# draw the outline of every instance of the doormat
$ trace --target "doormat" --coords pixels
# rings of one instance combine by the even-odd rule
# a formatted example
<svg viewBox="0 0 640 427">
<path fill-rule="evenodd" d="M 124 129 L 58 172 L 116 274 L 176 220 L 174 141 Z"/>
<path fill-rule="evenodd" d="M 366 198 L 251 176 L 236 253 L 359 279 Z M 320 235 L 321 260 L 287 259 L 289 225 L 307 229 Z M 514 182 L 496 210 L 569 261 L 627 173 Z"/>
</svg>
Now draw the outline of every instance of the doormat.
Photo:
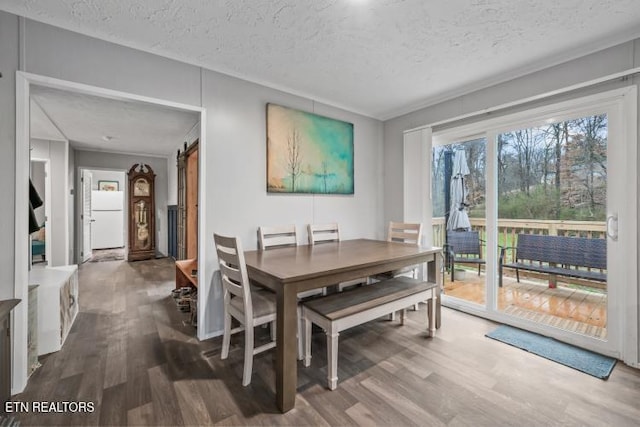
<svg viewBox="0 0 640 427">
<path fill-rule="evenodd" d="M 115 261 L 124 260 L 124 248 L 114 248 L 112 249 L 101 249 L 92 251 L 92 255 L 89 261 L 94 262 Z"/>
<path fill-rule="evenodd" d="M 601 379 L 607 379 L 610 375 L 616 363 L 616 359 L 605 356 L 583 349 L 558 341 L 554 339 L 505 325 L 501 325 L 496 329 L 485 336 L 525 350 L 532 353 L 580 371 Z"/>
</svg>

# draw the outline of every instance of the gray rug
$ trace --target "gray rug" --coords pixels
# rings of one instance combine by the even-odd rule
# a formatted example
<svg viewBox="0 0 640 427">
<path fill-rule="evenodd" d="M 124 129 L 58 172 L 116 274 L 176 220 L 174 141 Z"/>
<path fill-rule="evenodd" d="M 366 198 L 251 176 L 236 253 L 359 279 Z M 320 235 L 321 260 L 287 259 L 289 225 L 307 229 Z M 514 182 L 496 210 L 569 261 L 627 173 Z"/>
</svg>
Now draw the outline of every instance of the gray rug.
<svg viewBox="0 0 640 427">
<path fill-rule="evenodd" d="M 124 259 L 124 248 L 114 248 L 110 249 L 98 249 L 92 251 L 92 256 L 89 262 L 119 261 Z"/>
<path fill-rule="evenodd" d="M 495 330 L 485 335 L 488 337 L 525 350 L 532 353 L 580 371 L 601 379 L 607 379 L 611 373 L 616 363 L 616 359 L 602 355 L 564 343 L 554 339 L 505 325 L 501 325 Z"/>
</svg>

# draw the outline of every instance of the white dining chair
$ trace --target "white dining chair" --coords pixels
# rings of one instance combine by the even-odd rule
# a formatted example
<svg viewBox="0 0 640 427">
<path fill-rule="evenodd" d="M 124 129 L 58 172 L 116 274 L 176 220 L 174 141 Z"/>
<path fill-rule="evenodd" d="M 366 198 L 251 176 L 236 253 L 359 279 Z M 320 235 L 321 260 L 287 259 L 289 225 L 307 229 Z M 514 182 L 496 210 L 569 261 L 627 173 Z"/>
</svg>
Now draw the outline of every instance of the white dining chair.
<svg viewBox="0 0 640 427">
<path fill-rule="evenodd" d="M 387 234 L 387 241 L 392 242 L 396 242 L 415 245 L 420 245 L 422 237 L 422 223 L 412 223 L 396 222 L 390 221 L 389 224 Z M 395 277 L 403 276 L 417 279 L 418 277 L 419 265 L 414 266 L 409 266 L 396 270 L 383 273 L 372 277 L 373 280 L 383 280 Z M 419 306 L 416 304 L 413 309 L 418 310 Z M 395 318 L 394 314 L 391 314 L 391 320 Z"/>
<path fill-rule="evenodd" d="M 276 298 L 274 293 L 264 290 L 251 291 L 242 248 L 240 240 L 235 237 L 226 237 L 214 233 L 214 241 L 219 263 L 224 295 L 224 330 L 221 359 L 227 359 L 229 351 L 231 335 L 240 332 L 245 331 L 244 365 L 242 385 L 247 386 L 251 381 L 253 359 L 254 355 L 275 347 Z M 258 347 L 254 349 L 254 327 L 264 324 L 271 324 L 271 342 Z M 241 326 L 231 329 L 232 317 L 239 322 Z"/>
<path fill-rule="evenodd" d="M 264 250 L 287 247 L 297 246 L 297 233 L 295 225 L 286 225 L 282 226 L 276 226 L 268 227 L 262 226 L 258 228 L 258 245 L 259 249 Z M 301 307 L 298 305 L 298 360 L 302 360 L 303 354 L 302 318 Z M 299 301 L 308 298 L 320 295 L 326 295 L 326 288 L 318 288 L 300 292 L 296 295 Z"/>
<path fill-rule="evenodd" d="M 391 242 L 399 242 L 419 246 L 422 238 L 422 223 L 407 223 L 390 221 L 387 234 L 387 240 Z M 419 266 L 409 266 L 389 273 L 394 277 L 401 276 L 405 276 L 417 279 Z"/>
<path fill-rule="evenodd" d="M 332 242 L 340 242 L 340 226 L 336 223 L 329 223 L 327 224 L 308 224 L 307 227 L 309 245 L 313 245 Z M 368 280 L 367 278 L 360 278 L 338 283 L 337 286 L 340 293 L 347 287 L 362 284 L 366 284 Z"/>
</svg>

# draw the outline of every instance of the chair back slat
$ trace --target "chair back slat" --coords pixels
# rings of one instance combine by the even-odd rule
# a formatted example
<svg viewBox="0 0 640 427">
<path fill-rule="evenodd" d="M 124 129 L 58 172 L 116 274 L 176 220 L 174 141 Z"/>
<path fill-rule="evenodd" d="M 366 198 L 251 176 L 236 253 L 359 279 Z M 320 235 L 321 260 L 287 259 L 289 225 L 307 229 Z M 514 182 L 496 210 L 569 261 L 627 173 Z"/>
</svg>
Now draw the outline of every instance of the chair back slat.
<svg viewBox="0 0 640 427">
<path fill-rule="evenodd" d="M 390 222 L 387 235 L 387 241 L 407 243 L 418 245 L 420 244 L 422 235 L 422 223 L 410 223 Z"/>
<path fill-rule="evenodd" d="M 308 240 L 310 245 L 314 245 L 318 243 L 331 242 L 335 242 L 340 241 L 340 236 L 339 225 L 336 223 L 329 224 L 310 224 L 307 226 L 308 234 Z"/>
<path fill-rule="evenodd" d="M 263 226 L 259 227 L 258 232 L 259 239 L 258 241 L 260 249 L 265 250 L 270 248 L 296 246 L 297 244 L 297 234 L 295 225 L 285 225 L 287 226 L 264 227 Z"/>
<path fill-rule="evenodd" d="M 249 283 L 244 256 L 241 243 L 239 239 L 234 237 L 228 237 L 214 234 L 214 240 L 218 258 L 223 288 L 225 294 L 224 298 L 238 297 L 243 299 L 244 310 L 245 314 L 252 312 L 252 308 Z"/>
</svg>

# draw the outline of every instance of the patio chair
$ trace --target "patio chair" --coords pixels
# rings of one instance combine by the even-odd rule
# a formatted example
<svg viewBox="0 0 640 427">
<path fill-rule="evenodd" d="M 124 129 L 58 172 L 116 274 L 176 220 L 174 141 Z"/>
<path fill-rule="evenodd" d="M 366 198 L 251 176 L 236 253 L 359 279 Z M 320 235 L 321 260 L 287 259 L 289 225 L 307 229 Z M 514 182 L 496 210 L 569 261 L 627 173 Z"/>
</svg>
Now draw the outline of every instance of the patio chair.
<svg viewBox="0 0 640 427">
<path fill-rule="evenodd" d="M 455 263 L 478 264 L 478 275 L 480 275 L 481 269 L 481 265 L 487 263 L 482 257 L 482 252 L 481 248 L 484 241 L 479 236 L 479 232 L 475 231 L 456 231 L 448 230 L 446 244 L 443 246 L 448 257 L 448 264 L 451 274 L 451 282 L 455 279 Z"/>
</svg>

